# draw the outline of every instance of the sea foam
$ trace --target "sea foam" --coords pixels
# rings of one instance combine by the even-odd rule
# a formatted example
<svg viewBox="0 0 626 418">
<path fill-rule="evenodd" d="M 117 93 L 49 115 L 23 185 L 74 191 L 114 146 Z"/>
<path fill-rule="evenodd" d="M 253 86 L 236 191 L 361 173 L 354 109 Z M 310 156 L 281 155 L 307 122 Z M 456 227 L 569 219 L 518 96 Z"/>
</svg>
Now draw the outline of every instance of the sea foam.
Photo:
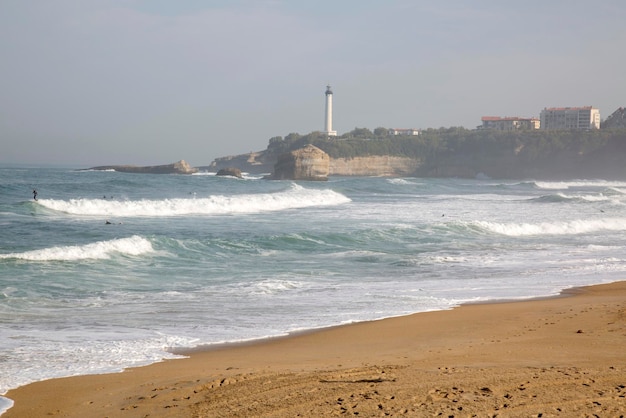
<svg viewBox="0 0 626 418">
<path fill-rule="evenodd" d="M 276 211 L 316 206 L 331 206 L 350 202 L 350 198 L 331 190 L 308 189 L 295 184 L 290 188 L 284 191 L 273 193 L 247 194 L 229 196 L 221 195 L 183 199 L 179 198 L 159 200 L 135 200 L 76 199 L 62 200 L 41 199 L 38 203 L 49 209 L 74 215 L 98 216 L 135 217 L 139 216 L 158 217 L 193 215 L 215 215 L 249 213 L 258 213 L 268 211 Z"/>
<path fill-rule="evenodd" d="M 114 253 L 135 256 L 153 251 L 152 244 L 145 238 L 138 236 L 132 236 L 133 237 L 98 242 L 77 246 L 58 246 L 36 250 L 18 253 L 0 254 L 0 259 L 16 259 L 32 261 L 71 261 L 91 259 L 109 259 Z"/>
</svg>

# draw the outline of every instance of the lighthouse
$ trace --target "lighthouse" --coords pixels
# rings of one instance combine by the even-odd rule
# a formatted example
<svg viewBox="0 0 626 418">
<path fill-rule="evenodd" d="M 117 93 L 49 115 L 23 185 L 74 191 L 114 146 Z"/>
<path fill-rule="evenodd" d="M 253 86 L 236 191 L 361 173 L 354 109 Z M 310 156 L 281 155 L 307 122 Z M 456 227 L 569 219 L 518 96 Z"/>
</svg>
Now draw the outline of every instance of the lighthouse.
<svg viewBox="0 0 626 418">
<path fill-rule="evenodd" d="M 328 85 L 325 93 L 325 122 L 324 133 L 328 136 L 337 136 L 337 132 L 332 130 L 332 95 L 333 95 L 330 84 Z"/>
</svg>

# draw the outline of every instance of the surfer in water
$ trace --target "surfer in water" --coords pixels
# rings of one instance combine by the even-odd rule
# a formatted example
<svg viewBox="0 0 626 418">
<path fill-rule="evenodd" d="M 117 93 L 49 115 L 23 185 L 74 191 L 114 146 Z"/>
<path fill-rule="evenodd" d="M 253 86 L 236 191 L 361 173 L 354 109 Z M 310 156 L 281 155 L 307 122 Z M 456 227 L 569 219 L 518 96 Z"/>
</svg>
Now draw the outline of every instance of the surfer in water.
<svg viewBox="0 0 626 418">
<path fill-rule="evenodd" d="M 33 197 L 36 202 L 37 200 L 37 192 L 34 188 L 33 190 Z"/>
</svg>

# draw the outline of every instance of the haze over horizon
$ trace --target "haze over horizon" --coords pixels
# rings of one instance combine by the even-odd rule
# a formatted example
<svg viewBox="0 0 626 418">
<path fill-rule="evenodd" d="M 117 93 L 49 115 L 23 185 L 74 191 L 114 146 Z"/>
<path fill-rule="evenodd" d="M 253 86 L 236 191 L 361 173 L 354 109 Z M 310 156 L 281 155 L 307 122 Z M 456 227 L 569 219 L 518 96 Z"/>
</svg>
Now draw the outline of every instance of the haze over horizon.
<svg viewBox="0 0 626 418">
<path fill-rule="evenodd" d="M 599 108 L 603 119 L 625 103 L 626 4 L 622 0 L 526 2 L 505 3 L 492 0 L 434 2 L 401 0 L 323 1 L 249 0 L 230 1 L 100 0 L 85 2 L 74 0 L 7 0 L 0 3 L 0 135 L 2 146 L 0 163 L 96 165 L 109 164 L 157 165 L 184 159 L 194 166 L 209 164 L 214 158 L 265 149 L 271 137 L 322 130 L 324 119 L 324 93 L 327 83 L 333 87 L 333 127 L 340 135 L 357 127 L 419 128 L 458 126 L 476 128 L 482 115 L 536 117 L 545 106 L 593 106 Z"/>
</svg>

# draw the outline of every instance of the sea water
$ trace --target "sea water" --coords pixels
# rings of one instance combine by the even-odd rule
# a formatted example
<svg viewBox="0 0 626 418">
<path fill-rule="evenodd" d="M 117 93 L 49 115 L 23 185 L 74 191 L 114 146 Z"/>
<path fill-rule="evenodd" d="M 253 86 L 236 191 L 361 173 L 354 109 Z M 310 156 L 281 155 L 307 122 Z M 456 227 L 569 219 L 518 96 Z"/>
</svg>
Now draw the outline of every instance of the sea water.
<svg viewBox="0 0 626 418">
<path fill-rule="evenodd" d="M 159 175 L 61 169 L 0 167 L 0 394 L 33 381 L 64 376 L 117 371 L 174 357 L 176 350 L 202 345 L 258 339 L 297 331 L 434 310 L 445 310 L 466 302 L 550 296 L 571 287 L 626 279 L 626 182 L 587 180 L 556 182 L 402 178 L 333 177 L 327 182 L 268 181 L 252 175 L 242 179 L 209 175 Z M 11 401 L 4 399 L 0 409 L 9 407 Z M 32 198 L 33 189 L 38 190 L 38 201 Z"/>
</svg>

